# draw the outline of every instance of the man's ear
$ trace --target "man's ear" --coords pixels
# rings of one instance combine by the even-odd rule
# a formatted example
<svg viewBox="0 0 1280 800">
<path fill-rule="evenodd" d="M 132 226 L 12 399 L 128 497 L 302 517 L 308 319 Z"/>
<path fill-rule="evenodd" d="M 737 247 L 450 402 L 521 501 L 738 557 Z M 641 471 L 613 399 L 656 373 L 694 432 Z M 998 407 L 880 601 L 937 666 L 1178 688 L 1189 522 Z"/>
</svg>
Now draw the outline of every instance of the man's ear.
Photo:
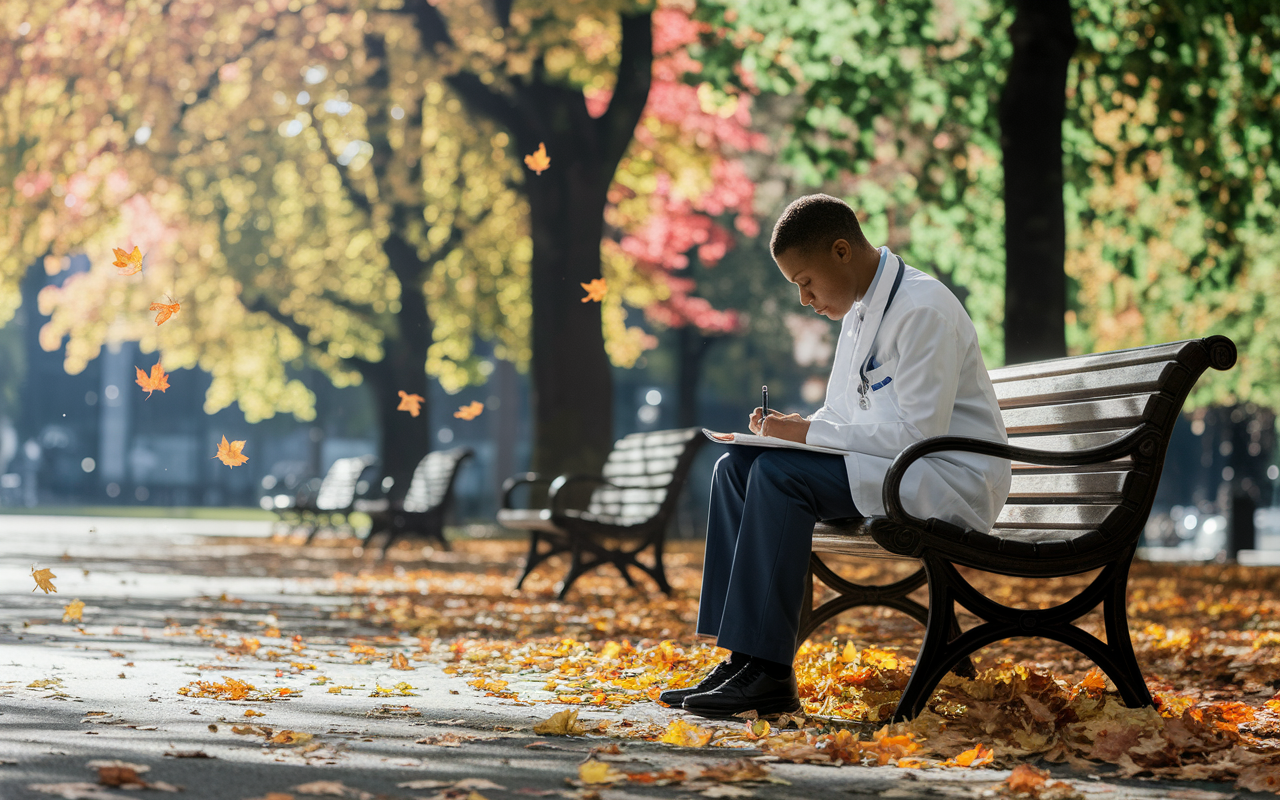
<svg viewBox="0 0 1280 800">
<path fill-rule="evenodd" d="M 843 263 L 847 263 L 852 259 L 853 249 L 850 243 L 845 238 L 838 238 L 832 243 L 831 250 L 831 254 L 837 260 Z"/>
</svg>

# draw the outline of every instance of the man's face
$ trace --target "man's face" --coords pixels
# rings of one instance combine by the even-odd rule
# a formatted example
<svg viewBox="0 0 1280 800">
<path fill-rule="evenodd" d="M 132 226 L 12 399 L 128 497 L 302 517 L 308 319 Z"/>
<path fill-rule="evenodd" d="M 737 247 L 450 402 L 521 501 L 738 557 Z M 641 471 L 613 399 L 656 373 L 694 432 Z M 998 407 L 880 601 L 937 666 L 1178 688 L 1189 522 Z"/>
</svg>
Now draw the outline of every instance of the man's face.
<svg viewBox="0 0 1280 800">
<path fill-rule="evenodd" d="M 801 304 L 811 307 L 815 312 L 834 320 L 841 320 L 854 304 L 856 287 L 852 267 L 853 249 L 845 239 L 837 239 L 828 250 L 816 249 L 809 251 L 794 247 L 780 253 L 776 258 L 779 268 L 787 279 L 798 286 Z"/>
</svg>

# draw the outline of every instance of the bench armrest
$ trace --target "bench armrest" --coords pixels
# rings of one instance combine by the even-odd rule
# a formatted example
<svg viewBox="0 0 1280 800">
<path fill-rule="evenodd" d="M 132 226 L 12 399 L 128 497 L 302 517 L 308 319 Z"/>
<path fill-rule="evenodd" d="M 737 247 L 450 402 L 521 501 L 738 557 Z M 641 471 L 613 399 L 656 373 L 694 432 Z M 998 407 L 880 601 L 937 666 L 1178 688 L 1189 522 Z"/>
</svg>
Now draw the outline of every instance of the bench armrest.
<svg viewBox="0 0 1280 800">
<path fill-rule="evenodd" d="M 939 451 L 957 451 L 970 452 L 1047 466 L 1073 466 L 1101 463 L 1114 460 L 1138 451 L 1144 456 L 1154 455 L 1159 446 L 1159 433 L 1144 425 L 1110 443 L 1094 448 L 1063 452 L 1020 447 L 1001 442 L 958 436 L 934 436 L 911 444 L 895 457 L 887 473 L 883 487 L 882 500 L 887 517 L 898 523 L 919 528 L 925 526 L 925 522 L 909 515 L 901 504 L 900 485 L 908 468 L 916 461 L 925 456 Z"/>
<path fill-rule="evenodd" d="M 562 509 L 558 508 L 557 500 L 565 487 L 575 483 L 589 482 L 601 485 L 616 486 L 604 476 L 581 474 L 567 474 L 557 477 L 551 484 L 548 496 L 548 506 L 552 511 L 553 516 L 560 513 Z"/>
<path fill-rule="evenodd" d="M 544 483 L 549 484 L 554 480 L 550 477 L 546 477 L 534 472 L 524 472 L 505 479 L 502 485 L 502 509 L 512 509 L 511 500 L 511 493 L 521 485 Z"/>
</svg>

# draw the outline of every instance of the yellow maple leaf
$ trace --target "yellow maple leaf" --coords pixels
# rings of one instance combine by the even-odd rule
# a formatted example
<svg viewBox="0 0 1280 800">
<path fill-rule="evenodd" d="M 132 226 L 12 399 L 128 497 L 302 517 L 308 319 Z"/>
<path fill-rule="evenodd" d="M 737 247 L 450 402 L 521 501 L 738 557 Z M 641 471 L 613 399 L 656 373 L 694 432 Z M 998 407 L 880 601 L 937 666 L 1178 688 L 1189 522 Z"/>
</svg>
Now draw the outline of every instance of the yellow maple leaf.
<svg viewBox="0 0 1280 800">
<path fill-rule="evenodd" d="M 540 142 L 539 147 L 534 153 L 524 156 L 524 161 L 526 165 L 538 175 L 543 171 L 549 168 L 550 160 L 545 148 L 545 143 Z"/>
<path fill-rule="evenodd" d="M 249 718 L 265 716 L 264 712 L 260 712 L 253 709 L 245 709 L 244 716 Z"/>
<path fill-rule="evenodd" d="M 403 390 L 399 390 L 397 395 L 401 398 L 396 410 L 405 411 L 409 411 L 411 415 L 416 418 L 420 413 L 420 407 L 425 398 L 415 393 L 407 393 Z"/>
<path fill-rule="evenodd" d="M 65 607 L 62 621 L 66 622 L 74 620 L 78 621 L 82 621 L 82 613 L 85 606 L 85 602 L 75 599 Z"/>
<path fill-rule="evenodd" d="M 245 463 L 249 458 L 243 455 L 241 451 L 246 442 L 245 440 L 240 440 L 229 442 L 224 435 L 221 442 L 218 447 L 218 451 L 213 458 L 216 458 L 229 467 L 233 467 Z"/>
<path fill-rule="evenodd" d="M 585 735 L 585 726 L 577 720 L 578 712 L 575 708 L 558 712 L 548 718 L 534 724 L 533 732 L 538 735 Z"/>
<path fill-rule="evenodd" d="M 147 393 L 148 399 L 155 390 L 164 392 L 169 388 L 168 377 L 159 361 L 151 369 L 149 374 L 135 366 L 136 374 L 136 383 Z"/>
<path fill-rule="evenodd" d="M 411 671 L 415 669 L 414 667 L 409 664 L 407 659 L 403 653 L 397 653 L 392 656 L 390 668 L 400 670 L 406 670 Z"/>
<path fill-rule="evenodd" d="M 473 401 L 466 406 L 462 406 L 454 413 L 454 417 L 470 421 L 476 418 L 483 411 L 484 404 L 479 401 Z"/>
<path fill-rule="evenodd" d="M 180 310 L 180 303 L 175 301 L 169 296 L 170 304 L 155 302 L 150 304 L 149 310 L 158 312 L 155 320 L 157 327 L 169 319 L 172 315 Z"/>
<path fill-rule="evenodd" d="M 602 784 L 613 783 L 626 780 L 628 775 L 615 769 L 609 763 L 591 759 L 579 765 L 579 779 L 585 784 Z"/>
<path fill-rule="evenodd" d="M 594 301 L 598 302 L 602 301 L 607 288 L 606 280 L 603 278 L 598 278 L 586 283 L 579 283 L 587 291 L 587 295 L 580 300 L 584 302 Z"/>
<path fill-rule="evenodd" d="M 707 745 L 714 734 L 713 730 L 694 725 L 682 720 L 673 720 L 658 741 L 679 746 L 690 747 L 702 747 Z"/>
<path fill-rule="evenodd" d="M 42 589 L 46 594 L 57 591 L 51 580 L 56 577 L 51 571 L 51 569 L 47 568 L 37 570 L 33 564 L 32 569 L 32 575 L 36 583 L 36 588 Z"/>
<path fill-rule="evenodd" d="M 141 272 L 143 256 L 138 246 L 135 246 L 131 253 L 118 248 L 112 248 L 114 252 L 116 259 L 113 263 L 119 270 L 119 275 L 126 276 Z"/>
</svg>

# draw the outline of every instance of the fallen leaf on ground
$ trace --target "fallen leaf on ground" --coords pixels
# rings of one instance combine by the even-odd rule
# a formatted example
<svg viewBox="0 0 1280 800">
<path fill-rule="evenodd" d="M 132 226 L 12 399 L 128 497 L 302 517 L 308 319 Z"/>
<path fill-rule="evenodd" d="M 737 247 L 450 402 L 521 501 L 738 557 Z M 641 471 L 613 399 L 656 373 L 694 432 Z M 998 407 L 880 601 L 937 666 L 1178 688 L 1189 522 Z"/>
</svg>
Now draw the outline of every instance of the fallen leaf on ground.
<svg viewBox="0 0 1280 800">
<path fill-rule="evenodd" d="M 579 765 L 579 779 L 585 784 L 591 785 L 615 783 L 628 780 L 627 774 L 617 770 L 606 762 L 598 761 L 593 759 Z"/>
<path fill-rule="evenodd" d="M 233 467 L 245 463 L 249 458 L 243 455 L 241 451 L 246 442 L 245 440 L 240 440 L 229 442 L 224 435 L 221 442 L 218 447 L 218 451 L 213 458 L 216 458 L 229 467 Z"/>
<path fill-rule="evenodd" d="M 331 796 L 355 798 L 359 800 L 371 800 L 376 796 L 372 793 L 346 786 L 338 781 L 330 781 L 320 780 L 292 787 L 291 791 L 299 794 L 315 796 Z"/>
<path fill-rule="evenodd" d="M 82 613 L 85 606 L 85 602 L 76 599 L 64 607 L 62 622 L 77 621 L 82 621 Z"/>
<path fill-rule="evenodd" d="M 424 401 L 424 397 L 415 393 L 408 393 L 400 389 L 398 393 L 400 400 L 396 410 L 401 411 L 408 411 L 412 417 L 418 417 L 420 413 L 420 406 Z"/>
<path fill-rule="evenodd" d="M 402 653 L 397 653 L 392 656 L 390 666 L 391 669 L 404 670 L 412 671 L 416 668 L 409 664 L 406 656 Z"/>
<path fill-rule="evenodd" d="M 538 175 L 550 167 L 550 159 L 545 148 L 545 143 L 540 142 L 538 149 L 533 153 L 524 156 L 524 164 Z"/>
<path fill-rule="evenodd" d="M 972 748 L 961 753 L 954 758 L 943 763 L 948 766 L 977 767 L 991 763 L 994 758 L 994 749 L 984 747 L 980 742 Z"/>
<path fill-rule="evenodd" d="M 112 248 L 115 256 L 115 260 L 112 265 L 119 269 L 119 275 L 124 276 L 135 274 L 142 270 L 143 255 L 136 244 L 131 252 L 123 250 L 119 248 Z"/>
<path fill-rule="evenodd" d="M 764 764 L 745 758 L 734 761 L 704 768 L 698 778 L 706 780 L 714 780 L 722 783 L 752 781 L 771 781 L 771 772 Z"/>
<path fill-rule="evenodd" d="M 704 728 L 678 719 L 670 722 L 666 730 L 658 740 L 660 742 L 679 746 L 700 748 L 706 746 L 714 735 L 713 729 Z"/>
<path fill-rule="evenodd" d="M 606 278 L 598 278 L 586 283 L 579 283 L 587 293 L 581 300 L 582 303 L 593 301 L 601 303 L 607 290 Z"/>
<path fill-rule="evenodd" d="M 175 750 L 173 751 L 165 751 L 162 755 L 167 757 L 180 758 L 192 758 L 209 759 L 214 757 L 201 750 Z"/>
<path fill-rule="evenodd" d="M 136 383 L 147 393 L 148 399 L 155 390 L 164 392 L 170 387 L 167 376 L 161 363 L 157 362 L 151 369 L 150 375 L 135 366 L 136 374 Z"/>
<path fill-rule="evenodd" d="M 246 709 L 243 716 L 248 718 L 259 717 L 265 716 L 265 713 L 257 711 L 253 709 Z"/>
<path fill-rule="evenodd" d="M 36 583 L 36 588 L 41 589 L 47 594 L 50 592 L 57 592 L 56 587 L 52 584 L 52 579 L 57 577 L 52 573 L 50 568 L 46 568 L 37 570 L 33 564 L 32 571 L 32 575 Z"/>
<path fill-rule="evenodd" d="M 548 718 L 534 724 L 533 732 L 538 735 L 585 735 L 586 727 L 578 720 L 578 711 L 573 709 L 557 712 Z"/>
<path fill-rule="evenodd" d="M 64 783 L 41 784 L 32 784 L 27 787 L 35 791 L 56 796 L 65 800 L 119 800 L 120 795 L 109 791 L 97 784 L 86 782 L 62 782 Z"/>
<path fill-rule="evenodd" d="M 310 741 L 313 737 L 313 734 L 291 730 L 281 730 L 268 738 L 267 742 L 271 744 L 290 745 L 299 744 L 303 744 Z"/>
</svg>

